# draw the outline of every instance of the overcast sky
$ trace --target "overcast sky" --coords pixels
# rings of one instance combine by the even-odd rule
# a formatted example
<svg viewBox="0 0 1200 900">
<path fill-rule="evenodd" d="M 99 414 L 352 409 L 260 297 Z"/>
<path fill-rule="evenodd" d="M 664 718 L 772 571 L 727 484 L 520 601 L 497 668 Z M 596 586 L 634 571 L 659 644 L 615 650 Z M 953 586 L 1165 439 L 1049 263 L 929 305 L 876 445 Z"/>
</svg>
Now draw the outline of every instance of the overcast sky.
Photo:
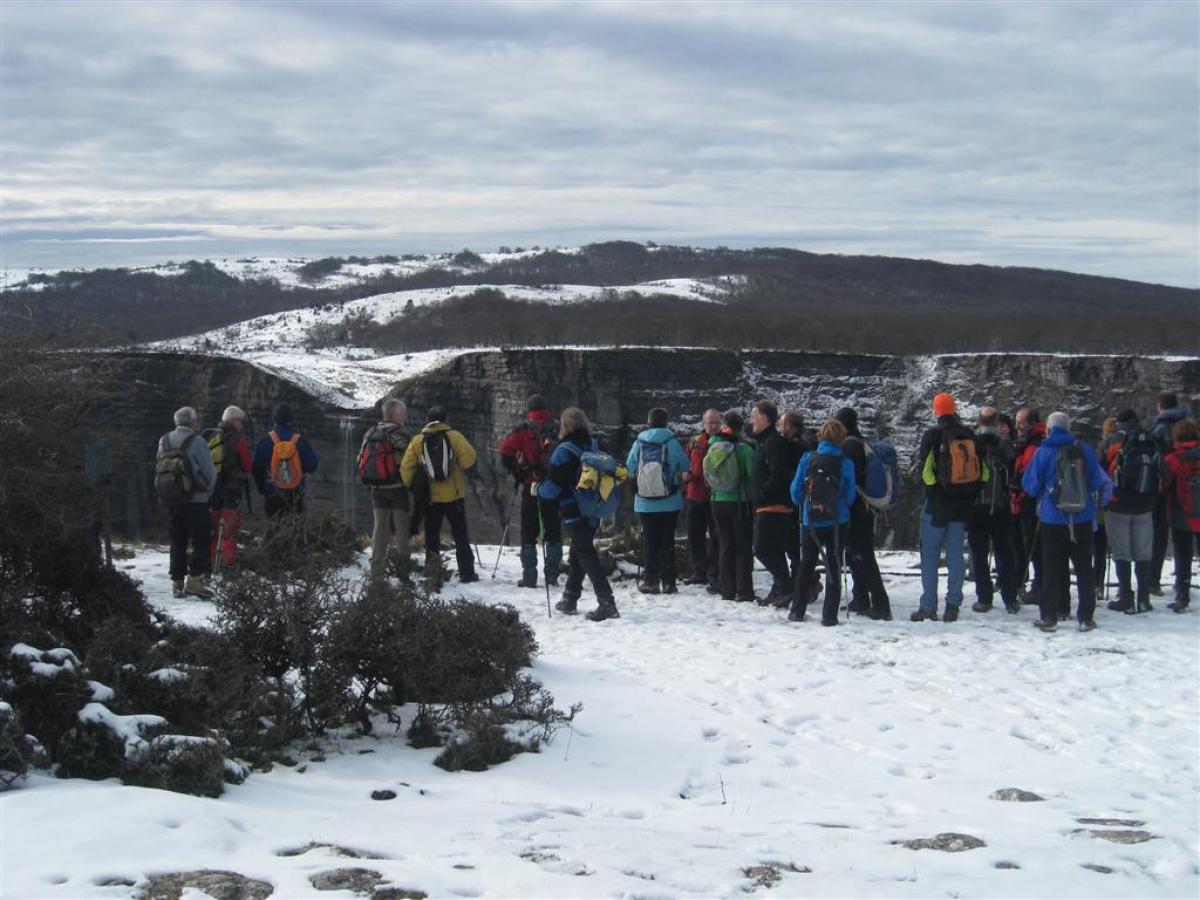
<svg viewBox="0 0 1200 900">
<path fill-rule="evenodd" d="M 1047 267 L 1189 286 L 1200 285 L 1200 6 L 1197 2 L 629 4 L 533 3 L 4 3 L 0 3 L 2 266 L 132 264 L 192 257 L 261 254 L 346 255 L 630 239 L 710 245 L 783 245 L 818 251 Z"/>
</svg>

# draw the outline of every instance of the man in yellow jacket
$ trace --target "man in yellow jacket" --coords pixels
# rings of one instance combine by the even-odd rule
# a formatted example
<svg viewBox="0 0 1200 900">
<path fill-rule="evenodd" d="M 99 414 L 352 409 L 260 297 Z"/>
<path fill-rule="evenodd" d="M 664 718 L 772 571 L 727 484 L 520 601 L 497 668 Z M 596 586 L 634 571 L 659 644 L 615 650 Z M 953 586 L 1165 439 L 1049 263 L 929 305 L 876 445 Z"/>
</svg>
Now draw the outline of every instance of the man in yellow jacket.
<svg viewBox="0 0 1200 900">
<path fill-rule="evenodd" d="M 401 463 L 401 476 L 404 484 L 412 489 L 415 497 L 427 496 L 425 520 L 426 569 L 439 558 L 442 519 L 449 521 L 455 543 L 460 581 L 464 583 L 477 581 L 465 512 L 465 471 L 474 466 L 477 459 L 476 451 L 461 433 L 445 423 L 446 409 L 440 405 L 429 409 L 429 421 L 408 445 Z"/>
</svg>

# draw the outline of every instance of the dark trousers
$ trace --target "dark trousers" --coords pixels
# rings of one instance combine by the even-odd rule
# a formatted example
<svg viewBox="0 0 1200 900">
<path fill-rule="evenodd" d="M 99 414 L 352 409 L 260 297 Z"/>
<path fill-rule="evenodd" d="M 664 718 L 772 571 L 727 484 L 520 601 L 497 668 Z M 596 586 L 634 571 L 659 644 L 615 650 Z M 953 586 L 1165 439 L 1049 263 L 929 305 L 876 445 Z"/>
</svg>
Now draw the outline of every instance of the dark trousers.
<svg viewBox="0 0 1200 900">
<path fill-rule="evenodd" d="M 825 562 L 826 582 L 822 616 L 823 622 L 837 622 L 841 596 L 841 554 L 845 549 L 849 532 L 849 525 L 840 525 L 836 529 L 832 526 L 821 528 L 802 528 L 804 538 L 801 545 L 800 562 L 794 584 L 792 610 L 804 614 L 810 601 L 813 590 L 813 576 L 818 562 L 824 555 Z"/>
<path fill-rule="evenodd" d="M 1196 545 L 1200 543 L 1200 534 L 1194 533 L 1189 530 L 1173 529 L 1172 533 L 1175 567 L 1175 592 L 1179 600 L 1188 601 L 1191 584 L 1191 567 L 1194 556 Z"/>
<path fill-rule="evenodd" d="M 1039 523 L 1035 512 L 1021 514 L 1016 518 L 1014 540 L 1016 555 L 1016 587 L 1018 591 L 1023 589 L 1029 576 L 1030 565 L 1033 569 L 1031 590 L 1038 591 L 1042 586 L 1042 573 L 1043 563 L 1041 542 L 1034 539 L 1038 531 Z"/>
<path fill-rule="evenodd" d="M 1168 540 L 1171 530 L 1168 518 L 1167 495 L 1161 493 L 1157 499 L 1153 515 L 1153 553 L 1151 562 L 1150 577 L 1151 582 L 1154 587 L 1161 586 L 1161 576 L 1166 556 Z"/>
<path fill-rule="evenodd" d="M 788 552 L 792 543 L 794 513 L 758 512 L 755 517 L 754 532 L 754 555 L 772 577 L 771 594 L 777 596 L 788 594 L 791 590 L 792 574 L 789 568 Z"/>
<path fill-rule="evenodd" d="M 849 528 L 845 546 L 847 563 L 853 579 L 853 599 L 863 603 L 872 610 L 890 613 L 890 601 L 880 573 L 874 550 L 874 515 L 860 499 L 851 506 Z"/>
<path fill-rule="evenodd" d="M 563 594 L 564 599 L 578 600 L 581 595 L 584 576 L 588 578 L 598 601 L 602 603 L 611 603 L 613 599 L 613 592 L 601 565 L 599 557 L 594 545 L 595 528 L 585 520 L 565 523 L 565 529 L 571 541 L 567 579 Z"/>
<path fill-rule="evenodd" d="M 1108 548 L 1107 530 L 1104 525 L 1100 525 L 1094 533 L 1094 554 L 1093 577 L 1095 584 L 1102 592 L 1105 588 Z"/>
<path fill-rule="evenodd" d="M 715 502 L 711 504 L 717 528 L 719 548 L 719 579 L 721 595 L 725 600 L 752 600 L 754 596 L 752 576 L 753 562 L 754 515 L 750 504 L 745 502 Z"/>
<path fill-rule="evenodd" d="M 288 514 L 304 514 L 304 494 L 300 491 L 293 491 L 284 493 L 278 492 L 265 494 L 264 509 L 267 516 L 273 518 Z"/>
<path fill-rule="evenodd" d="M 526 546 L 537 544 L 540 536 L 547 545 L 562 545 L 562 528 L 559 502 L 555 500 L 545 500 L 530 494 L 528 488 L 523 488 L 520 510 L 520 524 L 521 544 Z"/>
<path fill-rule="evenodd" d="M 676 571 L 674 538 L 678 515 L 678 511 L 639 513 L 642 525 L 643 571 L 643 581 L 649 583 L 676 584 Z"/>
<path fill-rule="evenodd" d="M 459 578 L 475 575 L 474 559 L 470 542 L 465 511 L 465 503 L 462 499 L 448 503 L 428 503 L 425 519 L 426 558 L 441 551 L 441 532 L 443 517 L 449 523 L 455 544 Z"/>
<path fill-rule="evenodd" d="M 689 552 L 693 567 L 694 577 L 697 581 L 704 580 L 715 587 L 719 582 L 719 562 L 718 531 L 712 502 L 707 502 L 687 501 L 686 518 Z"/>
<path fill-rule="evenodd" d="M 182 503 L 171 508 L 169 523 L 170 549 L 170 578 L 174 581 L 183 580 L 187 575 L 198 576 L 209 574 L 211 570 L 210 544 L 212 537 L 210 511 L 207 503 Z M 189 544 L 191 548 L 190 561 L 188 554 Z"/>
<path fill-rule="evenodd" d="M 999 510 L 993 514 L 983 513 L 968 521 L 967 538 L 971 556 L 977 601 L 991 605 L 993 598 L 997 587 L 1005 606 L 1015 603 L 1017 594 L 1016 573 L 1016 553 L 1013 543 L 1013 518 L 1007 510 Z M 994 554 L 998 578 L 994 587 L 991 577 L 990 554 Z"/>
<path fill-rule="evenodd" d="M 1078 603 L 1077 616 L 1080 622 L 1093 620 L 1095 605 L 1095 598 L 1093 576 L 1093 533 L 1091 521 L 1068 526 L 1042 523 L 1040 527 L 1043 574 L 1040 615 L 1042 621 L 1051 622 L 1070 614 L 1070 574 L 1072 567 L 1076 575 Z"/>
</svg>

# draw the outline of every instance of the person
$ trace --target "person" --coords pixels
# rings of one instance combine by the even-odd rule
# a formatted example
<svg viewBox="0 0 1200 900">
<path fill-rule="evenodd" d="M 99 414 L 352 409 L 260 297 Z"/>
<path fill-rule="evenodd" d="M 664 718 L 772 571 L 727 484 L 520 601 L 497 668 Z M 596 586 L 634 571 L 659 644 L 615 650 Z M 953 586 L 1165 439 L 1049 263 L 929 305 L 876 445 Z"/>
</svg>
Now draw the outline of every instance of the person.
<svg viewBox="0 0 1200 900">
<path fill-rule="evenodd" d="M 922 591 L 919 609 L 911 615 L 911 621 L 938 620 L 938 559 L 943 548 L 946 554 L 948 574 L 945 601 L 944 622 L 957 621 L 963 598 L 963 586 L 965 579 L 964 542 L 966 522 L 977 497 L 988 477 L 988 470 L 979 457 L 975 434 L 959 420 L 955 399 L 949 393 L 938 393 L 931 404 L 938 423 L 924 433 L 916 456 L 925 490 L 920 529 L 920 552 Z"/>
<path fill-rule="evenodd" d="M 758 603 L 777 605 L 790 602 L 792 595 L 792 584 L 788 554 L 796 511 L 792 504 L 790 485 L 796 469 L 795 447 L 777 431 L 778 412 L 775 404 L 767 400 L 759 400 L 751 408 L 752 436 L 757 445 L 752 476 L 752 500 L 755 512 L 754 535 L 754 555 L 772 577 L 770 592 Z"/>
<path fill-rule="evenodd" d="M 720 595 L 726 601 L 751 602 L 755 600 L 752 577 L 754 516 L 750 496 L 755 450 L 742 438 L 743 420 L 741 414 L 731 410 L 724 415 L 720 432 L 710 439 L 706 476 L 711 488 L 713 514 L 717 528 L 719 552 L 718 574 Z M 734 463 L 722 467 L 729 475 L 717 474 L 717 461 L 731 454 Z M 719 477 L 726 483 L 717 483 Z"/>
<path fill-rule="evenodd" d="M 260 494 L 264 495 L 264 510 L 269 517 L 303 513 L 307 476 L 317 470 L 319 458 L 309 442 L 292 424 L 292 412 L 290 406 L 285 403 L 277 406 L 273 414 L 273 429 L 257 443 L 253 460 L 252 473 Z"/>
<path fill-rule="evenodd" d="M 599 452 L 599 446 L 592 436 L 590 422 L 583 411 L 575 407 L 567 407 L 561 414 L 559 429 L 559 442 L 552 453 L 545 477 L 538 484 L 538 497 L 559 504 L 560 516 L 570 541 L 567 576 L 562 597 L 554 607 L 567 616 L 576 614 L 585 575 L 590 582 L 599 605 L 585 616 L 588 620 L 597 622 L 620 617 L 611 588 L 594 545 L 594 536 L 600 520 L 586 518 L 582 515 L 575 493 L 582 469 L 581 456 L 587 452 Z"/>
<path fill-rule="evenodd" d="M 231 568 L 235 565 L 241 524 L 240 502 L 252 469 L 252 461 L 245 433 L 246 415 L 239 407 L 231 405 L 224 410 L 219 426 L 207 441 L 217 474 L 217 480 L 210 498 L 210 527 L 213 537 L 210 551 L 212 558 L 217 559 L 222 567 Z"/>
<path fill-rule="evenodd" d="M 988 483 L 979 493 L 967 523 L 967 539 L 972 561 L 977 601 L 971 606 L 974 612 L 985 613 L 991 610 L 997 586 L 1006 611 L 1011 614 L 1019 612 L 1016 579 L 1016 553 L 1013 541 L 1013 520 L 1009 503 L 1009 491 L 1015 454 L 1012 444 L 1001 436 L 998 411 L 992 405 L 980 408 L 976 431 L 976 445 L 988 471 Z M 989 556 L 996 560 L 997 584 L 993 586 Z"/>
<path fill-rule="evenodd" d="M 801 560 L 794 584 L 794 593 L 788 617 L 789 621 L 803 621 L 812 593 L 812 580 L 818 559 L 824 554 L 827 582 L 821 620 L 822 626 L 837 626 L 841 594 L 841 555 L 847 543 L 851 518 L 851 505 L 857 497 L 854 463 L 840 449 L 848 434 L 845 427 L 837 418 L 826 421 L 818 433 L 819 442 L 816 450 L 804 453 L 789 489 L 792 500 L 801 510 Z"/>
<path fill-rule="evenodd" d="M 1187 417 L 1187 409 L 1180 404 L 1177 393 L 1172 390 L 1163 390 L 1158 393 L 1156 408 L 1156 418 L 1150 433 L 1159 443 L 1162 454 L 1166 457 L 1172 450 L 1174 424 Z M 1165 560 L 1168 538 L 1171 530 L 1167 507 L 1167 495 L 1163 493 L 1155 507 L 1153 520 L 1154 526 L 1153 551 L 1150 573 L 1150 593 L 1156 596 L 1164 595 L 1161 576 Z"/>
<path fill-rule="evenodd" d="M 1000 437 L 1004 440 L 1011 442 L 1015 441 L 1016 431 L 1016 426 L 1014 418 L 1006 413 L 1000 413 L 998 416 L 997 425 Z"/>
<path fill-rule="evenodd" d="M 1069 618 L 1070 569 L 1074 568 L 1078 592 L 1077 616 L 1080 631 L 1090 631 L 1096 627 L 1094 619 L 1095 595 L 1092 580 L 1092 525 L 1098 496 L 1102 505 L 1108 502 L 1112 491 L 1112 482 L 1099 464 L 1095 453 L 1089 445 L 1079 441 L 1071 434 L 1069 417 L 1063 412 L 1053 412 L 1047 420 L 1049 434 L 1034 455 L 1022 478 L 1022 490 L 1036 500 L 1042 551 L 1043 578 L 1039 617 L 1034 626 L 1046 632 L 1055 631 L 1060 617 Z M 1110 533 L 1110 539 L 1116 540 L 1116 529 Z"/>
<path fill-rule="evenodd" d="M 1093 575 L 1098 602 L 1103 594 L 1107 577 L 1107 564 L 1109 553 L 1105 516 L 1107 512 L 1101 507 L 1097 512 L 1096 525 L 1094 535 L 1094 554 Z M 1101 428 L 1101 441 L 1097 448 L 1097 452 L 1102 464 L 1105 464 L 1105 455 L 1101 450 L 1105 441 L 1117 431 L 1118 421 L 1117 416 L 1109 416 L 1104 419 Z"/>
<path fill-rule="evenodd" d="M 538 543 L 540 535 L 544 546 L 543 573 L 548 585 L 556 586 L 560 572 L 562 555 L 562 532 L 558 504 L 538 497 L 537 486 L 544 477 L 557 440 L 558 427 L 542 394 L 533 394 L 527 399 L 525 419 L 504 438 L 498 447 L 504 469 L 513 477 L 516 489 L 520 494 L 520 558 L 523 574 L 517 586 L 531 588 L 538 587 Z"/>
<path fill-rule="evenodd" d="M 1169 473 L 1168 510 L 1173 540 L 1175 569 L 1174 598 L 1167 607 L 1177 613 L 1185 612 L 1190 602 L 1191 566 L 1196 545 L 1200 543 L 1200 430 L 1194 420 L 1187 418 L 1176 421 L 1172 430 L 1173 445 L 1165 460 Z"/>
<path fill-rule="evenodd" d="M 861 498 L 858 489 L 866 484 L 868 463 L 867 456 L 868 446 L 859 429 L 859 418 L 856 409 L 844 406 L 834 416 L 846 429 L 846 437 L 840 447 L 854 467 L 856 488 L 850 507 L 849 529 L 845 545 L 847 562 L 853 581 L 852 599 L 847 608 L 849 612 L 866 615 L 873 620 L 891 620 L 890 600 L 876 560 L 874 544 L 875 521 L 873 509 Z"/>
<path fill-rule="evenodd" d="M 1150 610 L 1151 566 L 1153 554 L 1153 514 L 1168 472 L 1157 451 L 1157 442 L 1142 429 L 1137 413 L 1132 409 L 1126 409 L 1117 416 L 1116 430 L 1101 443 L 1098 456 L 1114 484 L 1111 502 L 1104 507 L 1106 549 L 1114 561 L 1118 583 L 1117 598 L 1106 606 L 1109 610 L 1130 613 Z M 1148 482 L 1135 470 L 1143 459 L 1155 469 Z M 1136 597 L 1132 585 L 1133 575 L 1136 575 L 1137 588 Z"/>
<path fill-rule="evenodd" d="M 185 406 L 174 412 L 174 430 L 163 435 L 158 444 L 156 473 L 170 454 L 182 457 L 190 482 L 190 490 L 169 507 L 170 571 L 174 598 L 190 596 L 211 600 L 212 594 L 206 583 L 211 567 L 210 553 L 211 523 L 208 508 L 211 491 L 216 484 L 217 476 L 211 454 L 199 433 L 200 424 L 197 412 L 193 407 Z"/>
<path fill-rule="evenodd" d="M 778 429 L 788 451 L 788 472 L 793 473 L 804 454 L 814 450 L 817 445 L 816 434 L 805 426 L 803 414 L 800 410 L 790 409 L 783 413 L 779 420 Z M 800 547 L 799 543 L 800 525 L 799 510 L 794 510 L 789 520 L 788 533 L 785 545 L 789 566 L 789 584 L 794 583 L 800 560 Z M 813 584 L 816 589 L 820 591 L 821 583 L 814 571 Z M 783 605 L 790 605 L 791 598 L 790 593 L 778 602 Z"/>
<path fill-rule="evenodd" d="M 709 593 L 720 593 L 718 533 L 710 490 L 704 478 L 703 463 L 711 440 L 721 432 L 723 425 L 720 411 L 710 408 L 704 412 L 701 422 L 702 431 L 688 442 L 686 448 L 689 464 L 688 470 L 683 476 L 689 554 L 692 562 L 693 573 L 686 583 L 706 586 Z"/>
<path fill-rule="evenodd" d="M 646 594 L 674 594 L 677 590 L 674 538 L 679 512 L 683 509 L 682 476 L 688 469 L 688 459 L 680 444 L 668 427 L 669 416 L 667 410 L 657 406 L 648 412 L 647 428 L 640 433 L 630 449 L 626 464 L 630 477 L 636 481 L 635 510 L 642 523 L 643 569 L 639 592 Z"/>
<path fill-rule="evenodd" d="M 1045 438 L 1046 430 L 1039 411 L 1031 406 L 1023 405 L 1015 412 L 1016 440 L 1014 449 L 1015 457 L 1013 469 L 1011 510 L 1015 520 L 1016 576 L 1019 603 L 1036 606 L 1040 601 L 1042 563 L 1035 500 L 1021 490 L 1021 481 L 1034 455 Z M 1032 577 L 1026 590 L 1026 584 L 1031 567 Z"/>
<path fill-rule="evenodd" d="M 441 534 L 443 519 L 449 523 L 454 541 L 459 581 L 464 584 L 478 581 L 465 511 L 466 473 L 476 464 L 477 456 L 475 449 L 460 432 L 446 423 L 447 412 L 444 406 L 436 405 L 429 408 L 427 425 L 408 444 L 401 463 L 401 476 L 405 485 L 416 492 L 427 493 L 427 505 L 425 513 L 425 552 L 427 573 L 440 567 Z M 425 485 L 413 487 L 419 476 Z"/>
<path fill-rule="evenodd" d="M 402 479 L 402 461 L 410 439 L 405 429 L 408 422 L 407 404 L 399 398 L 389 397 L 382 402 L 380 421 L 364 433 L 358 457 L 360 473 L 369 481 L 373 515 L 371 574 L 378 579 L 386 573 L 390 549 L 394 547 L 401 566 L 406 568 L 411 558 L 409 519 L 411 508 L 410 492 Z"/>
</svg>

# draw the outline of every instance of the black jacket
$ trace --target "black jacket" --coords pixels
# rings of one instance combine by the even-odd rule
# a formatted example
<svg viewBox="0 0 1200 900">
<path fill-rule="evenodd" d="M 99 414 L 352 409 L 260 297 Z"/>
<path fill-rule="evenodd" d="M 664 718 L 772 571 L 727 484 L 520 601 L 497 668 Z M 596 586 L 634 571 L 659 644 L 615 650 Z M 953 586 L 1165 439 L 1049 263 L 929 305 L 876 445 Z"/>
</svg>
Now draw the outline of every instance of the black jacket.
<svg viewBox="0 0 1200 900">
<path fill-rule="evenodd" d="M 975 509 L 976 516 L 986 522 L 990 516 L 1011 516 L 1010 504 L 1016 454 L 1013 442 L 1001 437 L 996 429 L 984 426 L 975 433 L 977 453 L 989 469 L 989 480 L 984 486 Z"/>
<path fill-rule="evenodd" d="M 1118 484 L 1117 474 L 1114 470 L 1120 449 L 1143 432 L 1138 423 L 1123 422 L 1118 424 L 1118 431 L 1106 438 L 1098 447 L 1097 454 L 1100 466 L 1112 476 L 1114 487 L 1112 499 L 1106 509 L 1119 514 L 1138 515 L 1148 513 L 1154 510 L 1160 494 L 1140 494 L 1121 488 Z M 1159 461 L 1159 473 L 1161 481 L 1165 484 L 1169 471 L 1160 454 Z"/>
<path fill-rule="evenodd" d="M 754 436 L 758 444 L 754 462 L 752 499 L 755 507 L 774 506 L 793 507 L 790 489 L 803 450 L 799 444 L 783 437 L 772 424 Z"/>
<path fill-rule="evenodd" d="M 940 416 L 936 425 L 924 432 L 916 458 L 918 473 L 925 487 L 926 510 L 930 513 L 933 525 L 942 528 L 949 522 L 966 521 L 970 518 L 976 500 L 976 496 L 948 496 L 938 483 L 929 484 L 924 481 L 923 474 L 927 461 L 932 453 L 933 472 L 937 473 L 943 440 L 943 433 L 949 428 L 962 429 L 974 437 L 974 432 L 967 428 L 956 415 Z M 976 454 L 981 455 L 976 443 Z"/>
</svg>

